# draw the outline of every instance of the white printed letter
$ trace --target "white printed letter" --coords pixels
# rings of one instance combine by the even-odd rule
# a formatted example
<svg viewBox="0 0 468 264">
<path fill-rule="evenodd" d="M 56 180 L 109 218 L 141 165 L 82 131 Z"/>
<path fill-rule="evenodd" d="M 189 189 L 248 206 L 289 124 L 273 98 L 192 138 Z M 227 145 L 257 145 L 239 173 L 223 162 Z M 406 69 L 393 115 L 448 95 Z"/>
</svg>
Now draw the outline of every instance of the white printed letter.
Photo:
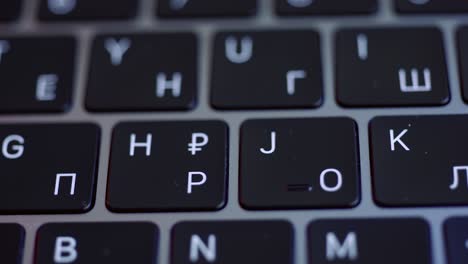
<svg viewBox="0 0 468 264">
<path fill-rule="evenodd" d="M 306 7 L 310 5 L 315 1 L 313 0 L 287 0 L 288 4 L 294 7 L 298 8 L 302 8 Z"/>
<path fill-rule="evenodd" d="M 179 10 L 185 7 L 186 3 L 187 4 L 189 0 L 170 0 L 169 4 L 170 4 L 171 9 L 175 10 Z"/>
<path fill-rule="evenodd" d="M 216 260 L 216 239 L 215 235 L 211 234 L 208 237 L 208 245 L 206 245 L 198 235 L 192 235 L 191 237 L 190 248 L 190 261 L 193 262 L 198 262 L 200 257 L 199 254 L 203 255 L 204 259 L 208 262 L 215 262 Z"/>
<path fill-rule="evenodd" d="M 208 144 L 209 140 L 209 138 L 207 134 L 203 133 L 192 133 L 191 141 L 192 142 L 188 144 L 188 151 L 191 152 L 192 155 L 197 155 L 195 154 L 199 151 L 202 151 L 202 147 Z"/>
<path fill-rule="evenodd" d="M 24 145 L 23 147 L 24 142 L 24 138 L 22 136 L 18 135 L 8 135 L 4 140 L 2 146 L 2 153 L 5 158 L 10 159 L 16 159 L 20 158 L 23 154 L 24 150 Z M 9 148 L 10 144 L 14 142 L 16 142 L 19 144 L 13 145 L 12 144 L 11 149 L 15 152 L 9 152 L 8 148 Z"/>
<path fill-rule="evenodd" d="M 341 259 L 356 260 L 358 257 L 358 248 L 356 235 L 354 232 L 348 233 L 343 244 L 341 244 L 335 234 L 331 232 L 326 234 L 326 256 L 328 261 L 333 261 L 337 259 Z"/>
<path fill-rule="evenodd" d="M 271 133 L 271 148 L 268 150 L 264 148 L 260 148 L 260 150 L 263 154 L 267 154 L 268 155 L 274 153 L 276 149 L 276 132 L 274 131 L 272 132 Z"/>
<path fill-rule="evenodd" d="M 187 193 L 190 194 L 192 193 L 192 186 L 198 186 L 202 185 L 206 182 L 207 178 L 206 174 L 202 172 L 189 172 L 188 175 L 187 189 Z M 196 175 L 201 176 L 201 180 L 197 181 L 194 181 L 194 175 Z"/>
<path fill-rule="evenodd" d="M 391 151 L 395 151 L 395 145 L 397 142 L 399 143 L 401 147 L 407 151 L 411 150 L 408 147 L 401 139 L 408 131 L 408 129 L 404 129 L 396 138 L 394 135 L 394 131 L 392 128 L 390 131 L 390 137 Z"/>
<path fill-rule="evenodd" d="M 303 79 L 307 76 L 305 71 L 303 70 L 293 70 L 287 72 L 287 91 L 289 95 L 294 95 L 296 86 L 296 79 Z"/>
<path fill-rule="evenodd" d="M 50 11 L 51 12 L 57 15 L 64 15 L 70 13 L 76 6 L 76 0 L 48 0 L 48 7 Z"/>
<path fill-rule="evenodd" d="M 357 37 L 357 43 L 358 51 L 358 55 L 361 60 L 366 60 L 368 57 L 368 39 L 366 35 L 364 34 L 359 34 Z"/>
<path fill-rule="evenodd" d="M 179 97 L 181 93 L 182 85 L 182 74 L 178 72 L 177 72 L 172 75 L 172 79 L 173 80 L 169 81 L 164 73 L 159 73 L 157 74 L 156 83 L 156 93 L 157 97 L 161 98 L 165 96 L 166 89 L 167 90 L 172 90 L 172 95 L 175 97 Z"/>
<path fill-rule="evenodd" d="M 56 174 L 55 186 L 54 191 L 54 195 L 57 196 L 59 192 L 60 186 L 60 181 L 62 177 L 71 177 L 70 195 L 74 195 L 75 191 L 76 175 L 76 173 L 60 173 Z"/>
<path fill-rule="evenodd" d="M 454 166 L 453 169 L 453 183 L 449 186 L 451 190 L 454 190 L 459 187 L 460 177 L 460 171 L 465 171 L 465 176 L 467 180 L 467 186 L 468 184 L 468 166 Z"/>
<path fill-rule="evenodd" d="M 151 154 L 152 135 L 153 134 L 147 134 L 146 137 L 146 142 L 136 142 L 136 134 L 131 134 L 130 137 L 130 147 L 129 154 L 130 156 L 134 156 L 135 154 L 135 148 L 138 147 L 144 147 L 146 151 L 146 156 L 150 156 Z"/>
<path fill-rule="evenodd" d="M 238 46 L 238 41 L 233 36 L 229 36 L 226 40 L 225 45 L 225 50 L 226 56 L 231 63 L 241 64 L 246 62 L 249 61 L 252 56 L 253 50 L 253 42 L 251 38 L 249 37 L 243 37 L 241 40 L 241 45 L 240 50 Z"/>
<path fill-rule="evenodd" d="M 2 60 L 3 54 L 7 53 L 10 49 L 10 45 L 8 41 L 4 40 L 0 40 L 0 63 Z"/>
<path fill-rule="evenodd" d="M 57 75 L 55 74 L 43 74 L 38 77 L 37 81 L 36 90 L 36 99 L 39 101 L 51 101 L 55 99 L 56 95 L 57 83 L 59 79 Z"/>
<path fill-rule="evenodd" d="M 431 91 L 432 87 L 431 78 L 431 71 L 427 68 L 426 67 L 423 71 L 424 80 L 424 84 L 420 84 L 419 78 L 419 74 L 417 69 L 411 69 L 411 84 L 408 84 L 407 75 L 405 70 L 400 68 L 399 73 L 400 90 L 405 93 L 410 92 L 427 92 Z"/>
<path fill-rule="evenodd" d="M 327 169 L 321 172 L 320 177 L 320 184 L 322 189 L 327 192 L 335 192 L 341 189 L 343 183 L 343 179 L 342 175 L 340 171 L 336 169 L 330 168 L 331 169 Z M 336 175 L 337 181 L 336 185 L 331 187 L 326 184 L 325 178 L 328 173 L 333 173 Z"/>
<path fill-rule="evenodd" d="M 54 262 L 57 263 L 70 263 L 74 262 L 77 258 L 78 257 L 78 253 L 76 249 L 77 244 L 76 240 L 72 237 L 57 237 L 55 242 L 54 255 Z"/>
<path fill-rule="evenodd" d="M 111 60 L 112 65 L 117 66 L 121 64 L 124 55 L 130 47 L 131 46 L 131 42 L 128 38 L 124 38 L 119 40 L 117 40 L 113 38 L 110 38 L 105 41 L 105 47 L 109 54 L 110 54 Z"/>
</svg>

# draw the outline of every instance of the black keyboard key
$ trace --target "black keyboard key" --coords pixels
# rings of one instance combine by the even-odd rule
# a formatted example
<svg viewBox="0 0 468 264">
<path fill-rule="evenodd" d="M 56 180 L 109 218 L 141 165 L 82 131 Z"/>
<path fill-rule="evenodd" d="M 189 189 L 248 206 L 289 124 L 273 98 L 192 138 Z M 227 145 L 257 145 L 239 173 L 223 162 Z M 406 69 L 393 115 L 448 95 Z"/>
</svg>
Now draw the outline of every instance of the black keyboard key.
<svg viewBox="0 0 468 264">
<path fill-rule="evenodd" d="M 393 264 L 397 263 L 402 264 L 432 264 L 430 233 L 428 223 L 421 219 L 395 219 L 360 219 L 322 220 L 315 221 L 310 224 L 308 228 L 308 251 L 310 264 L 325 263 L 331 263 L 350 264 L 354 263 L 365 264 Z"/>
<path fill-rule="evenodd" d="M 0 112 L 16 113 L 19 112 L 59 112 L 67 110 L 70 106 L 72 93 L 76 42 L 73 38 L 65 37 L 43 38 L 33 37 L 8 37 L 4 38 L 0 37 L 0 83 L 2 83 L 2 95 L 0 98 Z"/>
<path fill-rule="evenodd" d="M 0 246 L 1 250 L 0 255 L 0 259 L 1 263 L 12 264 L 18 264 L 22 263 L 24 246 L 25 232 L 23 227 L 17 224 L 0 224 Z"/>
<path fill-rule="evenodd" d="M 468 26 L 467 26 L 460 28 L 458 32 L 458 50 L 460 67 L 460 71 L 462 86 L 463 97 L 466 103 L 467 102 L 468 104 Z"/>
<path fill-rule="evenodd" d="M 90 210 L 93 203 L 97 164 L 99 136 L 99 128 L 91 124 L 43 124 L 39 125 L 0 125 L 0 142 L 1 146 L 0 161 L 1 174 L 0 185 L 0 214 L 15 213 L 81 213 Z"/>
<path fill-rule="evenodd" d="M 417 116 L 395 117 L 379 117 L 372 120 L 370 124 L 372 163 L 372 173 L 375 199 L 381 206 L 405 206 L 468 205 L 468 188 L 467 184 L 468 170 L 468 161 L 467 157 L 468 141 L 465 135 L 468 131 L 468 116 L 460 115 L 458 116 Z"/>
<path fill-rule="evenodd" d="M 455 217 L 447 220 L 444 224 L 447 261 L 448 264 L 464 264 L 468 263 L 468 217 Z"/>
<path fill-rule="evenodd" d="M 95 39 L 93 46 L 86 101 L 86 107 L 92 111 L 139 111 L 162 110 L 184 110 L 192 108 L 195 104 L 197 85 L 197 40 L 193 34 L 181 33 L 182 34 L 126 35 L 110 35 L 100 36 Z"/>
<path fill-rule="evenodd" d="M 395 0 L 396 8 L 398 12 L 403 13 L 461 13 L 468 12 L 468 2 L 465 0 L 412 0 Z"/>
<path fill-rule="evenodd" d="M 195 1 L 191 0 L 159 0 L 157 8 L 157 15 L 164 18 L 182 18 L 205 17 L 233 17 L 250 16 L 255 14 L 257 6 L 257 0 L 238 0 L 234 1 L 230 0 L 199 0 Z"/>
<path fill-rule="evenodd" d="M 107 200 L 107 205 L 111 210 L 119 212 L 132 211 L 183 211 L 206 210 L 219 210 L 224 206 L 226 201 L 228 132 L 227 125 L 220 121 L 194 121 L 191 122 L 121 123 L 114 128 L 112 144 Z"/>
<path fill-rule="evenodd" d="M 173 227 L 172 231 L 171 264 L 194 263 L 213 263 L 234 264 L 243 263 L 247 264 L 268 263 L 275 263 L 292 264 L 294 259 L 294 249 L 293 251 L 294 239 L 293 228 L 291 224 L 285 221 L 226 221 L 224 222 L 207 221 L 203 222 L 183 222 L 178 224 Z"/>
<path fill-rule="evenodd" d="M 322 101 L 322 78 L 320 44 L 318 34 L 313 31 L 268 31 L 264 32 L 224 32 L 216 35 L 213 63 L 212 92 L 211 102 L 214 107 L 219 109 L 288 108 L 309 108 L 318 107 Z"/>
<path fill-rule="evenodd" d="M 339 31 L 336 40 L 336 71 L 337 99 L 339 103 L 345 106 L 359 107 L 370 106 L 422 106 L 443 105 L 449 102 L 450 96 L 443 41 L 441 32 L 437 29 L 431 28 L 385 28 L 380 29 L 350 29 Z"/>
<path fill-rule="evenodd" d="M 377 0 L 357 0 L 353 1 L 345 0 L 276 0 L 276 10 L 278 14 L 283 16 L 306 15 L 335 15 L 358 14 L 374 13 L 377 9 Z"/>
<path fill-rule="evenodd" d="M 329 119 L 257 120 L 249 120 L 242 125 L 241 132 L 240 171 L 240 201 L 243 207 L 250 209 L 277 209 L 353 207 L 359 202 L 359 168 L 357 128 L 353 120 L 345 118 L 331 118 Z"/>
<path fill-rule="evenodd" d="M 101 0 L 97 1 L 85 0 L 40 0 L 39 15 L 40 20 L 47 21 L 68 21 L 91 20 L 106 20 L 129 19 L 134 18 L 136 15 L 140 0 Z"/>
<path fill-rule="evenodd" d="M 72 263 L 76 264 L 95 263 L 109 264 L 120 263 L 130 263 L 153 264 L 157 264 L 157 256 L 159 233 L 157 226 L 151 223 L 139 222 L 116 222 L 112 223 L 62 223 L 46 224 L 40 227 L 37 234 L 37 242 L 35 256 L 35 264 L 58 263 Z"/>
<path fill-rule="evenodd" d="M 14 20 L 18 18 L 20 14 L 22 5 L 22 0 L 3 0 L 1 1 L 0 2 L 0 21 L 10 21 Z"/>
</svg>

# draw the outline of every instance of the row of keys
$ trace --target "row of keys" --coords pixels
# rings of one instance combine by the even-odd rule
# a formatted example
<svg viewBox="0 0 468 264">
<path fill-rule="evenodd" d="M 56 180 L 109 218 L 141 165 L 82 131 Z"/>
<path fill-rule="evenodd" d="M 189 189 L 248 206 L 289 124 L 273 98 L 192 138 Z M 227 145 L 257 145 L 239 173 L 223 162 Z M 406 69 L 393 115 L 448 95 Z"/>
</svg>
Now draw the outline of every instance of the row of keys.
<svg viewBox="0 0 468 264">
<path fill-rule="evenodd" d="M 240 130 L 239 183 L 239 201 L 242 207 L 251 210 L 325 208 L 348 208 L 358 206 L 360 199 L 360 167 L 357 124 L 350 118 L 313 118 L 309 119 L 278 119 L 248 120 L 243 123 Z M 108 177 L 106 203 L 109 210 L 116 212 L 146 212 L 220 210 L 226 205 L 228 174 L 228 126 L 222 121 L 175 121 L 171 122 L 127 122 L 118 124 L 113 131 Z M 383 207 L 468 205 L 468 162 L 465 151 L 468 147 L 468 141 L 463 135 L 468 132 L 468 115 L 442 116 L 376 117 L 370 123 L 371 172 L 375 202 Z M 91 209 L 94 201 L 99 143 L 99 128 L 91 124 L 79 124 L 45 125 L 0 125 L 0 167 L 3 175 L 0 186 L 0 214 L 64 213 L 81 213 Z"/>
<path fill-rule="evenodd" d="M 434 28 L 389 28 L 385 29 L 341 29 L 336 36 L 336 88 L 337 100 L 341 105 L 349 107 L 401 106 L 435 106 L 447 104 L 450 99 L 449 85 L 444 47 L 441 32 Z M 211 104 L 215 109 L 228 109 L 315 108 L 320 106 L 323 100 L 323 80 L 320 41 L 318 33 L 310 30 L 292 30 L 290 31 L 224 32 L 216 34 L 213 51 L 211 83 Z M 195 35 L 188 33 L 160 34 L 100 35 L 94 40 L 88 76 L 85 104 L 89 111 L 129 111 L 186 110 L 196 106 L 198 77 L 198 43 Z M 52 112 L 65 111 L 71 103 L 76 44 L 72 38 L 63 37 L 49 38 L 32 38 L 13 37 L 0 39 L 0 83 L 4 83 L 3 95 L 0 99 L 0 112 Z M 463 27 L 458 33 L 462 80 L 468 79 L 468 50 L 463 48 L 468 41 L 468 27 Z M 468 101 L 468 82 L 464 82 L 464 97 Z M 22 72 L 22 78 L 17 78 L 17 72 Z"/>
<path fill-rule="evenodd" d="M 41 0 L 39 7 L 39 18 L 44 21 L 61 21 L 130 19 L 136 17 L 139 2 L 132 0 L 100 0 L 99 2 L 70 0 Z M 220 1 L 208 0 L 158 0 L 156 12 L 159 17 L 164 18 L 218 17 L 245 17 L 253 15 L 257 12 L 257 1 L 253 0 Z M 276 0 L 276 13 L 281 16 L 360 14 L 367 14 L 374 13 L 378 6 L 377 0 L 356 0 L 351 3 L 346 0 Z M 396 11 L 403 13 L 459 13 L 468 12 L 468 3 L 463 0 L 395 0 Z M 21 1 L 15 0 L 3 0 L 0 4 L 0 20 L 8 21 L 16 19 L 19 15 L 21 10 Z"/>
<path fill-rule="evenodd" d="M 308 263 L 352 263 L 373 264 L 377 263 L 388 264 L 400 263 L 405 264 L 432 264 L 431 237 L 427 222 L 418 218 L 405 218 L 383 219 L 349 219 L 333 220 L 329 219 L 317 220 L 309 224 L 307 231 L 307 242 Z M 294 231 L 292 225 L 285 221 L 219 221 L 181 222 L 172 227 L 170 263 L 294 263 Z M 156 263 L 158 256 L 159 230 L 155 224 L 142 222 L 118 222 L 114 223 L 56 223 L 43 225 L 38 230 L 34 263 Z M 449 264 L 467 263 L 468 251 L 466 245 L 468 238 L 468 218 L 451 218 L 445 222 L 446 242 Z M 9 248 L 2 256 L 2 262 L 7 264 L 20 263 L 22 246 L 25 234 L 24 229 L 17 224 L 0 224 L 2 249 Z"/>
</svg>

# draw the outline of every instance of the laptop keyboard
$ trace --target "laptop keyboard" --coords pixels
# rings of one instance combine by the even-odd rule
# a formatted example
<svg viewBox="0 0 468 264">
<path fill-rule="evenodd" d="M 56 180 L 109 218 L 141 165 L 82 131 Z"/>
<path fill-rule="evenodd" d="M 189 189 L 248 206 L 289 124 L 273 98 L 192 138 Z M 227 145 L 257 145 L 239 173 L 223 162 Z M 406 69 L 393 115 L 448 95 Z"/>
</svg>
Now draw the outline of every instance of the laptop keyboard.
<svg viewBox="0 0 468 264">
<path fill-rule="evenodd" d="M 0 179 L 0 264 L 36 263 L 200 263 L 395 264 L 468 264 L 468 139 L 468 107 L 468 1 L 462 0 L 37 0 L 1 0 L 0 5 Z"/>
</svg>

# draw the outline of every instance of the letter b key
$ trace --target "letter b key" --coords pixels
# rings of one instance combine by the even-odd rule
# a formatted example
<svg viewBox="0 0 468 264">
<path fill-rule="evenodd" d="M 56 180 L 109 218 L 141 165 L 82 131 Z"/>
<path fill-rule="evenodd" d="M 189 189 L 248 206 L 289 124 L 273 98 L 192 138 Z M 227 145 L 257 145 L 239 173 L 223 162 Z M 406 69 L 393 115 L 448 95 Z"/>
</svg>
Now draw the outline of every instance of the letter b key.
<svg viewBox="0 0 468 264">
<path fill-rule="evenodd" d="M 465 135 L 468 131 L 468 116 L 463 115 L 455 116 L 417 116 L 395 117 L 378 117 L 372 120 L 370 125 L 372 162 L 372 174 L 374 185 L 375 200 L 382 206 L 421 206 L 444 205 L 457 205 L 468 204 L 468 140 Z"/>
</svg>

